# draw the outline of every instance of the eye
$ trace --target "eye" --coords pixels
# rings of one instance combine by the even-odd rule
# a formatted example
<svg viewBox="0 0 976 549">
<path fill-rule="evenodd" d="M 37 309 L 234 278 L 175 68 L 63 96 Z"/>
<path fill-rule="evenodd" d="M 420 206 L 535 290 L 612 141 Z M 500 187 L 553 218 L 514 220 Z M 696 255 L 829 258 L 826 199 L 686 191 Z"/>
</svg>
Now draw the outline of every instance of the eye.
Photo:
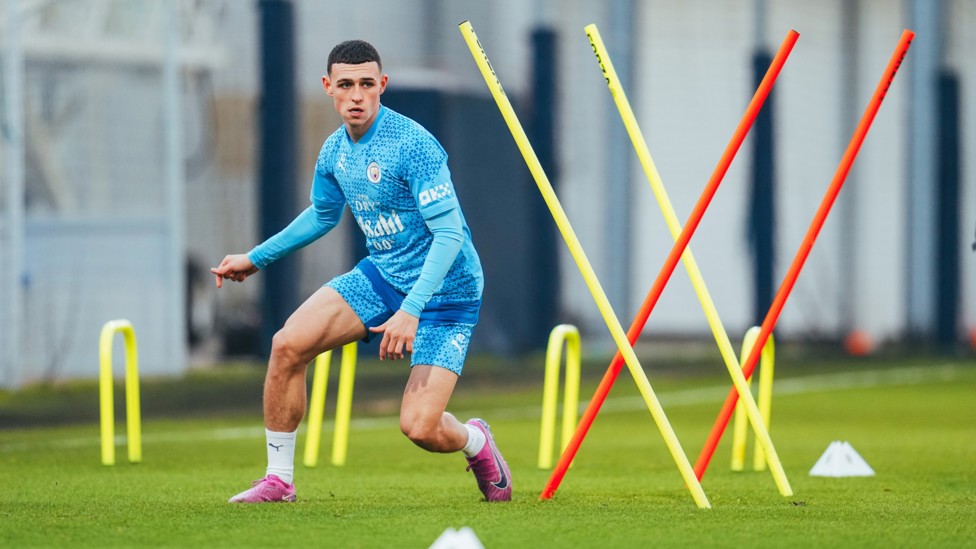
<svg viewBox="0 0 976 549">
<path fill-rule="evenodd" d="M 346 89 L 350 88 L 352 84 L 348 82 L 340 82 L 338 85 L 338 87 L 342 89 Z"/>
</svg>

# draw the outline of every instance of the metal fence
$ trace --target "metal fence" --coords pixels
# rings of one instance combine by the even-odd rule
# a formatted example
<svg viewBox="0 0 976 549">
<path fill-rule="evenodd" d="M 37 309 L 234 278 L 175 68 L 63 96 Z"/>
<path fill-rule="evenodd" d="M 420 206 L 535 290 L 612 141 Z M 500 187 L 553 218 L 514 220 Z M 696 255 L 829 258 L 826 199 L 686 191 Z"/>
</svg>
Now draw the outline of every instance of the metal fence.
<svg viewBox="0 0 976 549">
<path fill-rule="evenodd" d="M 94 350 L 101 325 L 110 319 L 127 318 L 135 325 L 143 358 L 143 372 L 150 375 L 181 372 L 186 366 L 185 322 L 186 268 L 186 118 L 193 117 L 196 91 L 193 83 L 219 64 L 219 50 L 212 42 L 212 29 L 206 26 L 213 2 L 115 2 L 106 0 L 41 2 L 7 0 L 3 5 L 3 147 L 2 258 L 3 266 L 0 329 L 0 386 L 16 386 L 35 381 L 94 376 L 97 369 Z"/>
</svg>

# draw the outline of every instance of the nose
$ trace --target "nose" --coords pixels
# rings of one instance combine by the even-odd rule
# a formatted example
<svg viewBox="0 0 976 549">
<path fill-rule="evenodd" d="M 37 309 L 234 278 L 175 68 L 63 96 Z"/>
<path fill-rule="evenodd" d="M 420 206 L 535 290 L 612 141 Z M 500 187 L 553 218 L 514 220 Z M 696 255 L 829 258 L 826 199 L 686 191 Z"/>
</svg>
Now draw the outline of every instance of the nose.
<svg viewBox="0 0 976 549">
<path fill-rule="evenodd" d="M 363 97 L 362 89 L 359 85 L 354 85 L 351 97 L 355 102 L 361 101 Z"/>
</svg>

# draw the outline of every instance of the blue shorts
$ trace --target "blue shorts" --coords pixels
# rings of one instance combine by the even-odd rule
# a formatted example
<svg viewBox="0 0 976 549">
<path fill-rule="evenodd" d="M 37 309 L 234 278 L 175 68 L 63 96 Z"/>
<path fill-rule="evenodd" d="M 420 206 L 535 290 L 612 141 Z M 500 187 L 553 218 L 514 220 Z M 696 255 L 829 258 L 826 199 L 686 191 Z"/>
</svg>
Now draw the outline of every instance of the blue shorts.
<svg viewBox="0 0 976 549">
<path fill-rule="evenodd" d="M 472 333 L 477 320 L 481 302 L 452 302 L 430 301 L 421 314 L 411 356 L 411 365 L 431 365 L 445 368 L 460 375 L 462 370 Z M 390 285 L 367 258 L 361 261 L 352 271 L 334 278 L 325 285 L 338 292 L 368 329 L 383 324 L 398 310 L 405 296 Z M 370 341 L 379 334 L 368 331 L 364 341 Z"/>
</svg>

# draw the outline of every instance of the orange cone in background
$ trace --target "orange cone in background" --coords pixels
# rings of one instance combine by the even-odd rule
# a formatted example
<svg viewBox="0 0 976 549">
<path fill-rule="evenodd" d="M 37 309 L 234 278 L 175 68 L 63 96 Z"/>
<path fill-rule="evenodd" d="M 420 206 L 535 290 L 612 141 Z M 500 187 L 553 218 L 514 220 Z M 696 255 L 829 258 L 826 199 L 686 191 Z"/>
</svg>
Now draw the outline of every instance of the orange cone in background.
<svg viewBox="0 0 976 549">
<path fill-rule="evenodd" d="M 862 330 L 851 330 L 844 340 L 844 347 L 846 351 L 850 356 L 859 357 L 870 355 L 876 350 L 876 345 L 871 335 Z"/>
</svg>

